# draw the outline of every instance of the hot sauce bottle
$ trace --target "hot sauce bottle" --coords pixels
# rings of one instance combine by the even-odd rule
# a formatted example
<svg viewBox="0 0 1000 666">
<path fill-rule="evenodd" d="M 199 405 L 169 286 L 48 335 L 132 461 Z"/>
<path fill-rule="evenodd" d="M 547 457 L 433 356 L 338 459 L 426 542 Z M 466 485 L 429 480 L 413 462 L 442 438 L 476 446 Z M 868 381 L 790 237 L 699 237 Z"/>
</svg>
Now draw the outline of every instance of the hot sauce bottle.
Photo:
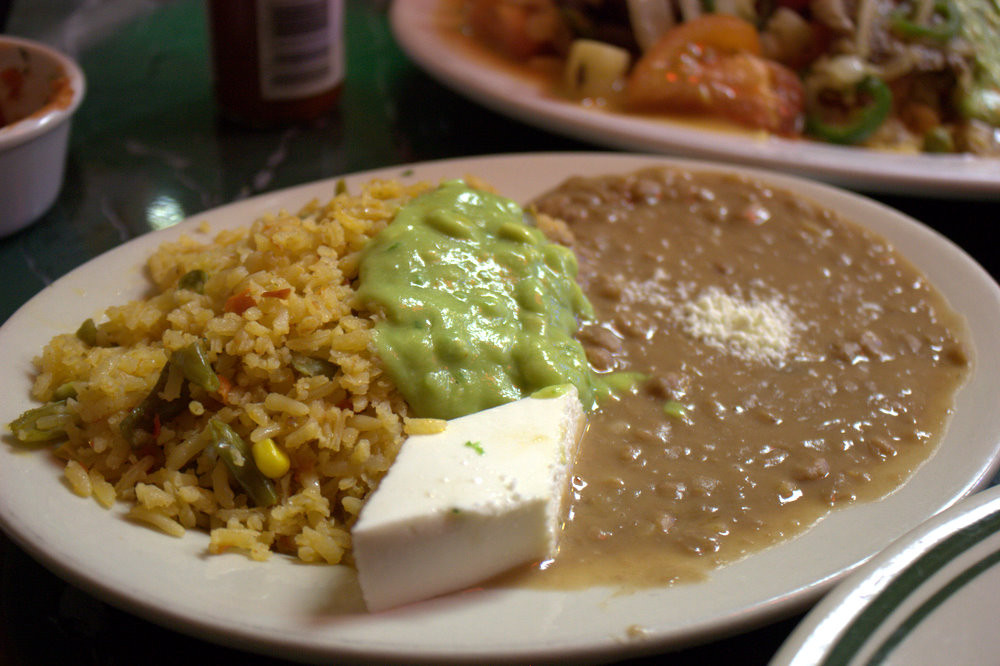
<svg viewBox="0 0 1000 666">
<path fill-rule="evenodd" d="M 344 75 L 343 0 L 208 0 L 208 17 L 211 39 L 215 93 L 221 114 L 230 120 L 253 127 L 266 128 L 315 120 L 327 114 L 337 103 Z"/>
</svg>

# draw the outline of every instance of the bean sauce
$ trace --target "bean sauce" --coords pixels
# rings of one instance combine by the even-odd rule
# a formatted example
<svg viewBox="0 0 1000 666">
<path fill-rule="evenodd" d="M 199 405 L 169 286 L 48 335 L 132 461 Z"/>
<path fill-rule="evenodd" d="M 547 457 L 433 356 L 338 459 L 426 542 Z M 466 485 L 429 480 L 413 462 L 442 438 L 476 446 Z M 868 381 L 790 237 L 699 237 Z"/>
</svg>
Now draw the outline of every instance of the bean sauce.
<svg viewBox="0 0 1000 666">
<path fill-rule="evenodd" d="M 964 322 L 925 278 L 884 239 L 803 198 L 744 177 L 655 168 L 621 176 L 572 179 L 535 201 L 536 213 L 566 222 L 580 265 L 580 280 L 598 315 L 578 335 L 599 372 L 639 372 L 642 379 L 591 414 L 575 469 L 558 556 L 527 574 L 529 582 L 560 587 L 606 583 L 643 587 L 696 579 L 712 569 L 802 532 L 834 507 L 877 499 L 901 485 L 934 451 L 946 427 L 956 393 L 971 372 L 971 353 Z"/>
</svg>

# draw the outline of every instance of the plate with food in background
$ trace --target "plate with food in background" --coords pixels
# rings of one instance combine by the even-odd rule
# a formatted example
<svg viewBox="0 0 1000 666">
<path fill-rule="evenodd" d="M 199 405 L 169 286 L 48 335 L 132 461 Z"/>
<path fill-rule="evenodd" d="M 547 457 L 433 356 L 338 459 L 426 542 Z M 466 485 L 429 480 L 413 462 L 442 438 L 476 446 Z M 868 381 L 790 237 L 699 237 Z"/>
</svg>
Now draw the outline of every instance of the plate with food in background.
<svg viewBox="0 0 1000 666">
<path fill-rule="evenodd" d="M 667 650 L 765 623 L 800 609 L 893 540 L 989 481 L 1000 448 L 1000 414 L 992 407 L 1000 379 L 994 332 L 1000 324 L 1000 291 L 987 273 L 952 243 L 910 218 L 855 194 L 789 176 L 704 162 L 611 153 L 556 153 L 457 159 L 388 168 L 279 191 L 199 214 L 178 226 L 142 236 L 76 269 L 25 304 L 0 330 L 7 384 L 1 416 L 11 428 L 0 448 L 0 524 L 9 536 L 53 571 L 105 600 L 166 626 L 248 650 L 306 660 L 337 658 L 452 660 L 612 659 Z"/>
<path fill-rule="evenodd" d="M 864 191 L 995 197 L 1000 191 L 1000 59 L 994 45 L 1000 36 L 1000 13 L 991 3 L 972 0 L 900 3 L 815 1 L 765 3 L 742 0 L 635 0 L 511 2 L 507 0 L 418 0 L 394 3 L 391 16 L 394 33 L 405 52 L 423 69 L 451 88 L 492 109 L 532 125 L 608 147 L 728 161 L 777 169 Z"/>
</svg>

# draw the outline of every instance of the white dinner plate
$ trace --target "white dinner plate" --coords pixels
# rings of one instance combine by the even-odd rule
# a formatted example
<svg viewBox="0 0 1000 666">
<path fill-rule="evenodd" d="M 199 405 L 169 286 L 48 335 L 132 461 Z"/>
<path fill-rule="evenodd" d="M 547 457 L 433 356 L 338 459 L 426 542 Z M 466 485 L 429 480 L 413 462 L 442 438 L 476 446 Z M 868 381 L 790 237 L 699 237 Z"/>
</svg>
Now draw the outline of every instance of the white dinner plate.
<svg viewBox="0 0 1000 666">
<path fill-rule="evenodd" d="M 477 589 L 374 615 L 363 612 L 355 576 L 345 567 L 301 565 L 279 555 L 262 564 L 238 554 L 207 556 L 207 535 L 192 532 L 179 540 L 122 520 L 123 509 L 104 511 L 92 500 L 73 496 L 61 479 L 61 467 L 42 451 L 26 451 L 7 440 L 0 443 L 0 524 L 12 538 L 53 571 L 104 599 L 168 627 L 242 648 L 306 660 L 344 658 L 453 660 L 608 659 L 672 648 L 757 625 L 802 608 L 850 570 L 941 509 L 949 506 L 990 479 L 1000 448 L 1000 413 L 994 401 L 1000 390 L 1000 288 L 959 248 L 924 226 L 875 202 L 834 188 L 785 176 L 758 172 L 775 185 L 807 196 L 883 234 L 930 277 L 956 308 L 967 315 L 977 358 L 974 375 L 958 396 L 955 416 L 938 452 L 898 491 L 881 501 L 836 511 L 803 535 L 717 571 L 705 582 L 628 593 L 601 587 L 568 592 L 527 589 Z M 83 318 L 100 316 L 104 308 L 145 294 L 144 261 L 155 247 L 184 233 L 197 235 L 199 222 L 208 221 L 213 230 L 247 225 L 260 214 L 332 196 L 337 178 L 253 198 L 203 213 L 175 227 L 144 235 L 75 269 L 25 304 L 0 329 L 1 422 L 7 423 L 30 406 L 31 358 L 52 335 L 75 330 Z M 567 176 L 622 173 L 653 164 L 686 164 L 663 157 L 604 153 L 558 153 L 469 158 L 408 165 L 348 176 L 345 182 L 354 190 L 373 176 L 430 181 L 476 174 L 522 204 L 561 183 Z M 686 162 L 690 166 L 734 171 L 731 167 Z"/>
<path fill-rule="evenodd" d="M 995 487 L 964 500 L 900 539 L 842 582 L 809 613 L 776 654 L 771 666 L 911 666 L 919 664 L 995 664 L 1000 653 L 1000 638 L 996 621 L 997 599 L 1000 594 L 1000 487 Z"/>
<path fill-rule="evenodd" d="M 760 133 L 716 131 L 665 118 L 651 118 L 588 108 L 553 94 L 540 83 L 497 64 L 495 58 L 485 57 L 455 40 L 442 38 L 443 32 L 437 10 L 446 0 L 403 0 L 392 3 L 390 21 L 399 45 L 419 66 L 448 87 L 493 110 L 540 128 L 606 147 L 645 152 L 653 152 L 766 167 L 868 192 L 890 192 L 959 197 L 1000 198 L 1000 159 L 963 155 L 901 154 L 769 136 Z"/>
</svg>

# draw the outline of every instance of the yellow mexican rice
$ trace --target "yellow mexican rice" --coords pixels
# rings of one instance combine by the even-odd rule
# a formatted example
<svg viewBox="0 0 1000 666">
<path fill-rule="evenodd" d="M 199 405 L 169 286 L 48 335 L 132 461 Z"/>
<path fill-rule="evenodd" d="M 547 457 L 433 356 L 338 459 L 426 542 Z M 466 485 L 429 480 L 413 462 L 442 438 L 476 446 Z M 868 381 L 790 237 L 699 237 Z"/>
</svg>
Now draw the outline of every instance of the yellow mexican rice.
<svg viewBox="0 0 1000 666">
<path fill-rule="evenodd" d="M 50 410 L 12 423 L 15 434 L 28 438 L 54 425 L 67 433 L 55 452 L 67 461 L 65 473 L 72 490 L 109 507 L 119 500 L 130 503 L 129 517 L 178 537 L 191 528 L 210 530 L 212 553 L 238 548 L 261 560 L 274 551 L 293 554 L 305 562 L 350 561 L 350 527 L 364 500 L 388 468 L 405 433 L 435 425 L 408 418 L 406 404 L 382 373 L 371 344 L 372 315 L 357 308 L 352 287 L 362 246 L 391 220 L 398 207 L 428 187 L 375 180 L 355 196 L 342 191 L 326 204 L 313 202 L 295 215 L 284 212 L 259 218 L 246 228 L 218 233 L 210 243 L 187 236 L 160 247 L 147 263 L 153 289 L 149 298 L 109 308 L 97 324 L 89 320 L 77 332 L 56 336 L 35 361 L 38 372 L 32 394 Z M 259 468 L 265 478 L 240 479 L 240 469 Z M 187 370 L 189 365 L 210 369 L 200 379 Z M 241 467 L 245 456 L 254 456 L 256 465 Z"/>
</svg>

